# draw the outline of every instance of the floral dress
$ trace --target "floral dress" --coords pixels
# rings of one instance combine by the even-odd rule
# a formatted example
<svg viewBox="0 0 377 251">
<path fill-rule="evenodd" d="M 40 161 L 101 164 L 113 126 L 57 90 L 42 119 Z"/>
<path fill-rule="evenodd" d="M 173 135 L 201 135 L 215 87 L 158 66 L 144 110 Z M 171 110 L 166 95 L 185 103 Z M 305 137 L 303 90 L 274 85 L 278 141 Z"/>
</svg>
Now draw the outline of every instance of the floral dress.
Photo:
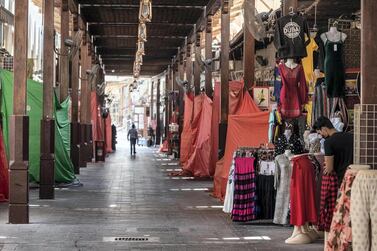
<svg viewBox="0 0 377 251">
<path fill-rule="evenodd" d="M 352 250 L 352 231 L 350 213 L 350 206 L 351 190 L 353 182 L 356 177 L 358 170 L 348 169 L 345 175 L 339 191 L 335 209 L 328 237 L 326 251 L 347 251 Z"/>
</svg>

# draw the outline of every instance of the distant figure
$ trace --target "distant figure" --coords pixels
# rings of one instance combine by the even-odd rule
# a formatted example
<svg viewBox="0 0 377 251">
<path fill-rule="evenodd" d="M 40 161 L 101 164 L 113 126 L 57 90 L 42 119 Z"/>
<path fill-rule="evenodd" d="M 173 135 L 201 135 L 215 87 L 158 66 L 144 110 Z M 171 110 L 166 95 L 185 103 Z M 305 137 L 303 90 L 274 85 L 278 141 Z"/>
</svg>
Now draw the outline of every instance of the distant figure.
<svg viewBox="0 0 377 251">
<path fill-rule="evenodd" d="M 128 131 L 127 139 L 130 141 L 131 149 L 131 155 L 136 155 L 136 143 L 138 139 L 138 132 L 135 128 L 135 126 L 136 125 L 132 124 L 132 128 Z"/>
</svg>

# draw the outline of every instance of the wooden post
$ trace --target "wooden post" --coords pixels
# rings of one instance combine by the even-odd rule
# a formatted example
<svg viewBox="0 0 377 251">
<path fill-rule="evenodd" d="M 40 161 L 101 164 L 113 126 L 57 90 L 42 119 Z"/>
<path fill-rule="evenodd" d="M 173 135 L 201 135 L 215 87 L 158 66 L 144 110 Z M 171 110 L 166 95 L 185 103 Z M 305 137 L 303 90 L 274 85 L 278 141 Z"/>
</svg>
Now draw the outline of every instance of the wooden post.
<svg viewBox="0 0 377 251">
<path fill-rule="evenodd" d="M 55 129 L 55 125 L 53 115 L 53 96 L 54 74 L 54 29 L 54 1 L 48 0 L 43 0 L 44 11 L 43 15 L 44 31 L 44 41 L 43 48 L 44 46 L 43 59 L 43 117 L 41 123 L 41 145 L 40 168 L 40 182 L 39 199 L 54 199 L 54 185 L 55 181 L 54 160 L 54 153 L 55 145 L 54 141 Z"/>
<path fill-rule="evenodd" d="M 28 37 L 28 0 L 15 0 L 15 12 L 14 25 L 15 29 L 14 36 L 14 45 L 16 49 L 14 53 L 14 76 L 13 99 L 13 114 L 10 120 L 10 150 L 9 173 L 9 223 L 14 224 L 29 224 L 29 181 L 28 177 L 29 143 L 29 121 L 26 112 L 26 106 L 27 94 L 26 90 L 27 84 L 27 59 Z"/>
<path fill-rule="evenodd" d="M 161 85 L 160 77 L 157 81 L 157 89 L 156 106 L 156 112 L 157 116 L 156 121 L 157 126 L 156 127 L 156 145 L 160 145 L 161 141 L 161 128 L 160 111 L 160 103 L 161 105 L 160 98 L 160 83 Z"/>
<path fill-rule="evenodd" d="M 92 121 L 91 112 L 91 92 L 93 91 L 92 87 L 93 89 L 92 83 L 89 82 L 89 75 L 87 74 L 86 76 L 88 80 L 87 83 L 88 87 L 87 88 L 86 103 L 87 107 L 86 120 L 86 133 L 87 153 L 87 160 L 88 162 L 92 162 L 94 156 L 93 141 L 92 128 L 92 124 L 91 119 Z M 88 57 L 86 63 L 86 69 L 88 70 L 92 70 L 92 61 L 94 56 L 92 51 L 91 49 L 92 47 L 90 42 L 88 42 Z M 106 138 L 105 141 L 106 143 Z"/>
<path fill-rule="evenodd" d="M 247 25 L 245 24 L 250 22 L 249 17 L 249 15 L 245 15 L 244 24 L 244 41 L 243 58 L 244 80 L 246 91 L 247 89 L 250 93 L 254 84 L 255 66 L 255 40 L 250 31 L 246 26 Z M 255 0 L 244 0 L 249 2 L 253 6 L 252 11 L 255 12 Z"/>
<path fill-rule="evenodd" d="M 77 54 L 73 55 L 72 61 L 71 80 L 72 87 L 71 94 L 72 102 L 71 117 L 72 121 L 71 126 L 71 157 L 74 167 L 75 175 L 80 173 L 80 134 L 79 111 L 79 107 L 78 103 L 79 99 L 79 63 L 80 57 L 79 50 L 75 53 Z M 77 35 L 78 29 L 78 15 L 74 13 L 73 18 L 73 34 Z"/>
<path fill-rule="evenodd" d="M 362 33 L 361 44 L 361 79 L 362 77 L 361 86 L 361 104 L 377 104 L 377 76 L 375 72 L 377 68 L 377 62 L 375 58 L 377 54 L 377 45 L 375 41 L 377 37 L 377 27 L 375 24 L 377 9 L 377 2 L 375 1 L 362 0 L 361 5 L 362 28 L 361 33 Z"/>
<path fill-rule="evenodd" d="M 60 70 L 60 102 L 62 102 L 68 97 L 69 79 L 69 67 L 68 48 L 65 44 L 65 40 L 69 37 L 69 13 L 68 0 L 62 0 L 61 3 L 61 43 Z"/>
<path fill-rule="evenodd" d="M 88 76 L 87 72 L 88 68 L 87 69 L 88 63 L 88 44 L 86 38 L 87 34 L 85 34 L 81 48 L 80 52 L 81 56 L 80 58 L 81 70 L 81 77 L 80 100 L 80 155 L 81 167 L 86 167 L 87 165 L 88 147 L 86 139 L 87 132 L 87 128 L 88 120 L 87 122 L 88 104 L 88 100 L 87 98 L 89 90 L 88 89 Z"/>
<path fill-rule="evenodd" d="M 229 105 L 229 58 L 230 46 L 229 42 L 230 38 L 230 11 L 229 0 L 222 0 L 221 13 L 221 60 L 220 58 L 221 65 L 221 122 L 227 122 L 228 117 Z"/>
<path fill-rule="evenodd" d="M 200 62 L 199 61 L 201 57 L 201 47 L 200 49 L 201 43 L 201 36 L 199 31 L 196 31 L 194 55 L 195 55 L 194 68 L 194 89 L 195 95 L 199 95 L 200 94 L 201 76 Z"/>
<path fill-rule="evenodd" d="M 205 39 L 205 58 L 208 60 L 212 59 L 212 15 L 208 15 L 207 18 L 206 28 Z M 208 97 L 212 97 L 213 96 L 212 79 L 212 70 L 210 67 L 206 67 L 205 72 L 205 85 L 206 93 Z"/>
<path fill-rule="evenodd" d="M 152 79 L 151 86 L 151 93 L 150 108 L 150 115 L 152 121 L 154 119 L 153 114 L 154 110 L 153 112 L 154 104 L 154 82 Z"/>
<path fill-rule="evenodd" d="M 170 113 L 170 97 L 169 99 L 170 93 L 170 83 L 171 79 L 170 66 L 168 66 L 168 69 L 165 78 L 165 92 L 166 90 L 165 97 L 166 95 L 165 100 L 166 100 L 165 105 L 165 138 L 169 141 L 168 137 L 169 133 Z"/>
<path fill-rule="evenodd" d="M 219 148 L 220 152 L 219 159 L 222 157 L 225 150 L 226 145 L 227 125 L 228 116 L 229 110 L 229 69 L 230 37 L 230 9 L 229 0 L 222 0 L 221 9 L 221 56 L 220 60 L 221 70 L 221 116 L 221 121 L 219 127 Z"/>
<path fill-rule="evenodd" d="M 192 49 L 192 43 L 190 42 L 187 43 L 186 54 L 186 79 L 188 83 L 188 85 L 191 89 L 193 82 L 193 72 L 192 55 L 191 57 Z"/>
</svg>

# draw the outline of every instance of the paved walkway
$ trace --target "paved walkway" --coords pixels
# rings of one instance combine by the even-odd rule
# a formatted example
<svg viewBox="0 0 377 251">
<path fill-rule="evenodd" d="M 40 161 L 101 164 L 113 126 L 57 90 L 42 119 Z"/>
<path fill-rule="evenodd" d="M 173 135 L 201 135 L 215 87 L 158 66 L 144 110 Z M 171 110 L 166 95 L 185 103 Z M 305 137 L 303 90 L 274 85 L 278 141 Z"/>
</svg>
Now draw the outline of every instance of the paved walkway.
<svg viewBox="0 0 377 251">
<path fill-rule="evenodd" d="M 235 224 L 222 212 L 220 203 L 209 195 L 208 189 L 212 189 L 212 181 L 202 181 L 169 177 L 168 173 L 178 167 L 176 162 L 170 161 L 155 152 L 155 149 L 138 148 L 137 158 L 133 159 L 129 156 L 128 148 L 120 146 L 117 152 L 111 155 L 104 164 L 91 164 L 81 171 L 79 178 L 84 185 L 83 187 L 56 189 L 56 199 L 52 201 L 38 201 L 38 190 L 30 190 L 30 211 L 31 225 L 7 225 L 7 205 L 0 203 L 0 250 L 54 250 L 200 250 L 288 250 L 323 250 L 323 246 L 320 242 L 303 246 L 289 246 L 284 244 L 284 239 L 288 237 L 293 229 L 273 225 Z M 114 237 L 124 237 L 116 242 Z M 127 143 L 121 138 L 119 142 Z"/>
</svg>

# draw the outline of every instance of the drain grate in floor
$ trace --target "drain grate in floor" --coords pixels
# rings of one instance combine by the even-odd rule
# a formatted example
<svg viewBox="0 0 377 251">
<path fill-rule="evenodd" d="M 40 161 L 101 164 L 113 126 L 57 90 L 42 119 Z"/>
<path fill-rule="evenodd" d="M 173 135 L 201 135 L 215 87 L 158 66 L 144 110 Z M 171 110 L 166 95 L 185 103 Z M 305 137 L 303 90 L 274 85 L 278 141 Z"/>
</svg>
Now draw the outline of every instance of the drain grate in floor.
<svg viewBox="0 0 377 251">
<path fill-rule="evenodd" d="M 159 240 L 159 238 L 155 237 L 137 237 L 123 236 L 120 236 L 116 237 L 104 237 L 103 240 L 105 242 L 158 242 Z"/>
</svg>

